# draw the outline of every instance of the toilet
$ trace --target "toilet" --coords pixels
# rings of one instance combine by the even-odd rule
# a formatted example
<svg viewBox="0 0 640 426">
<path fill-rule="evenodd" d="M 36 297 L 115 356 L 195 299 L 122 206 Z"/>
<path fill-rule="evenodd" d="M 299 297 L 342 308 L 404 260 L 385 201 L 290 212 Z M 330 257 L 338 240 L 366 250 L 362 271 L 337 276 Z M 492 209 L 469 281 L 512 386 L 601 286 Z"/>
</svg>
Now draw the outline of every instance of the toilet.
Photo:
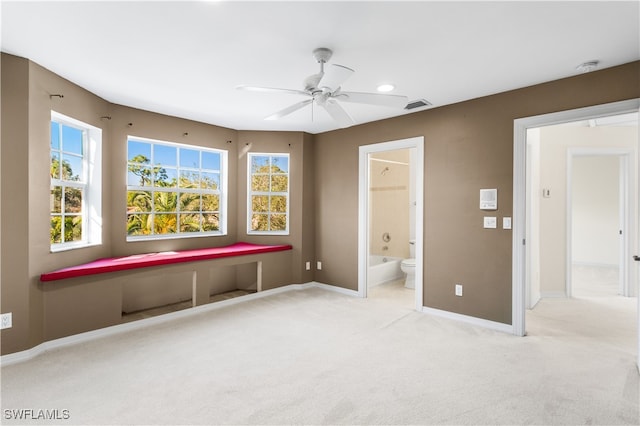
<svg viewBox="0 0 640 426">
<path fill-rule="evenodd" d="M 405 288 L 411 289 L 415 289 L 415 268 L 416 264 L 415 257 L 415 240 L 409 240 L 410 248 L 409 247 L 410 254 L 410 258 L 401 261 L 401 270 L 406 274 L 405 283 Z"/>
</svg>

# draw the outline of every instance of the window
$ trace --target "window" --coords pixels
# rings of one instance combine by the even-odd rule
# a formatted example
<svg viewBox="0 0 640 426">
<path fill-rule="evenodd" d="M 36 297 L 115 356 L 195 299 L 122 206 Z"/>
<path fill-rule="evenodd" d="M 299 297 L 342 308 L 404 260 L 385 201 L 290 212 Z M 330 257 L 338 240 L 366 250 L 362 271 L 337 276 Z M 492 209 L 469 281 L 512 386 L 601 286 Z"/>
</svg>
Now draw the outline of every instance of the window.
<svg viewBox="0 0 640 426">
<path fill-rule="evenodd" d="M 127 240 L 132 241 L 140 239 L 171 238 L 226 234 L 226 176 L 227 152 L 225 151 L 139 138 L 129 136 L 128 141 L 127 168 Z"/>
<path fill-rule="evenodd" d="M 289 154 L 278 154 L 248 153 L 248 160 L 249 164 L 248 171 L 249 192 L 248 201 L 248 233 L 257 234 L 289 234 Z"/>
<path fill-rule="evenodd" d="M 50 240 L 52 251 L 71 249 L 101 243 L 101 130 L 79 121 L 52 111 L 50 126 Z"/>
</svg>

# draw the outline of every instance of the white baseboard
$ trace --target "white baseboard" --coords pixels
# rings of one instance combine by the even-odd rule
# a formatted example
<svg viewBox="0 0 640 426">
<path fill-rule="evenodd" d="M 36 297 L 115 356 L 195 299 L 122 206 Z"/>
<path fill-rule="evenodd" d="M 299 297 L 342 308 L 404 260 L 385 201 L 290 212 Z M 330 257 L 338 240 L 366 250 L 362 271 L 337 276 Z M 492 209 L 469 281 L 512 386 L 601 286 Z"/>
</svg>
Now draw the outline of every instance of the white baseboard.
<svg viewBox="0 0 640 426">
<path fill-rule="evenodd" d="M 29 360 L 50 350 L 89 341 L 96 339 L 143 328 L 173 320 L 211 311 L 233 305 L 247 302 L 281 293 L 306 289 L 315 287 L 353 297 L 361 297 L 357 291 L 317 282 L 310 282 L 302 284 L 292 284 L 213 303 L 153 317 L 143 319 L 128 323 L 115 325 L 45 342 L 28 350 L 5 355 L 0 357 L 0 365 L 5 366 Z M 512 334 L 513 330 L 511 325 L 496 322 L 427 307 L 423 307 L 422 312 L 428 314 L 450 319 L 490 329 Z"/>
<path fill-rule="evenodd" d="M 574 266 L 580 266 L 596 268 L 602 268 L 619 269 L 619 265 L 617 264 L 604 263 L 585 261 L 573 261 L 572 264 Z"/>
<path fill-rule="evenodd" d="M 541 298 L 565 298 L 567 297 L 566 292 L 562 291 L 550 291 L 548 292 L 541 292 Z"/>
<path fill-rule="evenodd" d="M 76 344 L 125 332 L 143 328 L 173 320 L 211 311 L 233 305 L 281 293 L 298 290 L 302 290 L 314 287 L 351 296 L 357 296 L 359 292 L 316 282 L 310 282 L 302 284 L 292 284 L 247 295 L 195 307 L 148 318 L 137 320 L 133 322 L 115 325 L 44 342 L 30 349 L 1 356 L 0 365 L 5 366 L 29 360 L 50 350 Z"/>
<path fill-rule="evenodd" d="M 325 284 L 317 282 L 312 282 L 305 284 L 307 286 L 316 287 L 346 295 L 356 297 L 361 297 L 357 290 L 352 290 L 340 287 Z"/>
<path fill-rule="evenodd" d="M 457 321 L 462 322 L 481 327 L 506 333 L 510 334 L 514 334 L 513 326 L 511 325 L 488 320 L 451 312 L 428 307 L 423 307 L 421 312 L 428 314 Z"/>
</svg>

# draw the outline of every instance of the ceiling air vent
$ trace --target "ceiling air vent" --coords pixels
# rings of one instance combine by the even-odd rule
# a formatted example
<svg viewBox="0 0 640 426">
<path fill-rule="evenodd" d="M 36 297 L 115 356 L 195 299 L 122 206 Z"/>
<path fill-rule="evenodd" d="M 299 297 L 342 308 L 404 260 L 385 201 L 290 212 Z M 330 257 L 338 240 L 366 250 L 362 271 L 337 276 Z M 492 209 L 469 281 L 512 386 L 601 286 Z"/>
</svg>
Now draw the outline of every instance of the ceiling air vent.
<svg viewBox="0 0 640 426">
<path fill-rule="evenodd" d="M 432 104 L 426 100 L 424 99 L 420 99 L 412 101 L 411 101 L 406 105 L 405 110 L 410 110 L 427 106 L 431 106 Z"/>
</svg>

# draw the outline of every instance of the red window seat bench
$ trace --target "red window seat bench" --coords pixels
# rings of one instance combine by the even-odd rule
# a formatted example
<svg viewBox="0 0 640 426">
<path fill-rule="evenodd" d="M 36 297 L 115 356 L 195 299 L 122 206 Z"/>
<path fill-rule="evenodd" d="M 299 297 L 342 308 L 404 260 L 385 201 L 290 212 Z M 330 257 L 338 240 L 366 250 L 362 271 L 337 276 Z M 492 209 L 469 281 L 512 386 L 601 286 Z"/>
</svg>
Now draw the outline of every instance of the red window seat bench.
<svg viewBox="0 0 640 426">
<path fill-rule="evenodd" d="M 140 268 L 206 260 L 229 257 L 284 251 L 293 249 L 291 245 L 261 245 L 242 242 L 238 242 L 227 246 L 188 250 L 138 254 L 120 257 L 98 259 L 88 263 L 73 266 L 41 274 L 40 281 L 46 282 L 71 278 Z"/>
</svg>

